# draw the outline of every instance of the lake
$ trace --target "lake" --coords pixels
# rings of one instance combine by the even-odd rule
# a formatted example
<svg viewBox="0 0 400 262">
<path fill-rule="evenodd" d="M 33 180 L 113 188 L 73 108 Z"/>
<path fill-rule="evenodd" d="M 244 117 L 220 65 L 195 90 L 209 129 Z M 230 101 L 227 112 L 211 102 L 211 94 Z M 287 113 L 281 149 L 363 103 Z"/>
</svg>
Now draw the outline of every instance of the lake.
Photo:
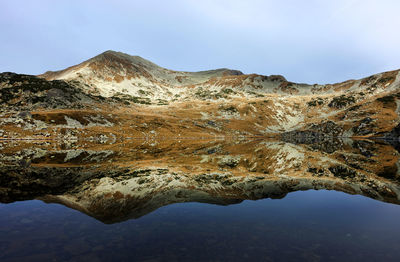
<svg viewBox="0 0 400 262">
<path fill-rule="evenodd" d="M 400 194 L 400 181 L 397 170 L 399 154 L 396 146 L 383 141 L 334 139 L 323 141 L 227 140 L 179 140 L 149 141 L 137 139 L 109 144 L 92 142 L 60 143 L 53 141 L 2 141 L 0 154 L 0 251 L 0 261 L 358 261 L 400 261 Z"/>
</svg>

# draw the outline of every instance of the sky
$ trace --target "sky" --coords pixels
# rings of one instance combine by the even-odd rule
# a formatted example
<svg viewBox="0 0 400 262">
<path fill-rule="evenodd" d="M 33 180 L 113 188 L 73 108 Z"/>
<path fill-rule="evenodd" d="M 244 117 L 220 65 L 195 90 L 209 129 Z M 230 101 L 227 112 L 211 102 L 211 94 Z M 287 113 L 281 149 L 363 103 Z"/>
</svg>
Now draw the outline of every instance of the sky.
<svg viewBox="0 0 400 262">
<path fill-rule="evenodd" d="M 376 73 L 400 68 L 400 1 L 396 0 L 245 0 L 142 0 L 112 0 L 0 0 L 0 72 L 8 71 L 29 74 L 39 74 L 49 70 L 59 70 L 79 63 L 108 50 L 112 50 L 140 56 L 168 69 L 187 71 L 196 71 L 223 68 L 237 69 L 245 73 L 255 73 L 264 75 L 281 74 L 291 81 L 305 83 L 332 83 L 365 77 Z"/>
</svg>

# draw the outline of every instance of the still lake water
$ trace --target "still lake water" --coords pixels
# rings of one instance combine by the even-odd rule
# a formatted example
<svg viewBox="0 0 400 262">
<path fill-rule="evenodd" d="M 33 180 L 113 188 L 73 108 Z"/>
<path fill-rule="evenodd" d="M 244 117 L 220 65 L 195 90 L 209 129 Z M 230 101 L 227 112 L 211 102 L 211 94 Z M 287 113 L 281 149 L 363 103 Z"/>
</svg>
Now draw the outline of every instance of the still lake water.
<svg viewBox="0 0 400 262">
<path fill-rule="evenodd" d="M 143 171 L 121 175 L 98 175 L 73 180 L 75 184 L 73 188 L 61 186 L 52 180 L 47 184 L 38 181 L 46 180 L 36 171 L 51 166 L 46 172 L 50 175 L 56 171 L 63 170 L 58 176 L 63 176 L 66 171 L 82 172 L 82 166 L 70 161 L 72 153 L 63 155 L 64 166 L 60 166 L 60 158 L 54 152 L 43 159 L 43 151 L 38 162 L 30 153 L 31 163 L 28 167 L 19 157 L 19 167 L 14 166 L 4 152 L 2 170 L 0 216 L 0 262 L 17 261 L 400 261 L 400 208 L 397 192 L 400 187 L 397 178 L 390 177 L 394 173 L 386 172 L 384 178 L 368 174 L 357 179 L 361 172 L 354 175 L 348 171 L 336 174 L 336 169 L 331 169 L 335 176 L 310 169 L 310 158 L 305 158 L 307 172 L 311 174 L 306 176 L 288 173 L 284 175 L 266 174 L 267 180 L 260 178 L 242 181 L 238 174 L 221 181 L 221 174 L 212 176 L 217 180 L 204 179 L 204 175 L 187 181 L 175 174 L 178 183 L 166 174 L 154 174 L 149 171 Z M 230 155 L 236 156 L 240 151 L 241 159 L 237 166 L 228 161 L 229 167 L 225 169 L 226 151 L 220 156 L 213 151 L 209 154 L 220 160 L 213 171 L 213 162 L 204 168 L 210 172 L 233 172 L 245 165 L 246 152 L 240 148 L 236 152 L 229 144 Z M 351 155 L 355 153 L 344 145 L 333 153 L 307 148 L 309 156 L 321 153 L 324 161 L 335 153 Z M 373 155 L 388 162 L 387 155 L 397 157 L 395 150 L 389 152 L 386 145 L 375 145 Z M 156 181 L 154 177 L 167 177 L 169 187 L 158 187 L 153 191 L 143 191 Z M 134 195 L 124 198 L 127 187 L 134 192 L 133 184 L 140 188 L 140 202 Z M 31 179 L 29 183 L 6 176 L 16 170 L 17 175 L 26 176 Z M 149 165 L 149 149 L 145 148 L 146 156 L 136 157 L 135 161 Z M 290 175 L 290 184 L 279 185 L 279 191 L 269 181 L 283 181 Z M 174 160 L 179 166 L 190 161 L 180 154 Z M 120 165 L 128 160 L 115 153 L 112 160 Z M 298 163 L 294 168 L 290 163 L 286 163 L 290 169 L 299 169 L 299 173 L 306 173 Z M 243 148 L 260 148 L 260 142 L 255 144 L 246 144 Z M 276 154 L 283 158 L 282 148 L 289 146 L 283 143 Z M 105 202 L 96 202 L 102 190 L 110 190 L 99 198 Z M 205 165 L 204 156 L 199 154 L 199 165 Z M 377 170 L 382 167 L 386 170 L 381 161 L 376 161 Z M 276 144 L 263 145 L 271 150 L 276 148 Z M 382 186 L 392 194 L 386 194 L 377 187 Z M 88 161 L 87 154 L 79 159 L 82 163 Z M 304 150 L 297 145 L 289 150 Z M 215 181 L 220 181 L 222 186 L 216 188 Z M 215 192 L 207 191 L 212 183 Z M 215 143 L 204 149 L 209 152 Z M 335 161 L 340 161 L 340 155 L 335 155 Z M 169 168 L 175 168 L 168 159 Z M 158 152 L 154 159 L 161 159 Z M 367 159 L 375 159 L 369 153 Z M 267 160 L 264 152 L 262 160 Z M 113 207 L 111 215 L 108 207 Z M 384 151 L 385 157 L 378 154 Z M 374 169 L 371 164 L 367 170 Z M 65 153 L 65 149 L 56 151 Z M 191 161 L 196 161 L 192 154 Z M 126 213 L 126 209 L 134 211 Z"/>
<path fill-rule="evenodd" d="M 131 220 L 116 224 L 106 225 L 78 212 L 57 204 L 45 204 L 38 200 L 0 205 L 1 261 L 173 261 L 243 261 L 247 260 L 268 261 L 400 261 L 400 207 L 359 196 L 353 196 L 333 191 L 311 191 L 290 193 L 285 199 L 275 200 L 267 199 L 255 201 L 245 201 L 238 205 L 223 206 L 195 203 L 174 204 L 162 208 L 137 220 Z"/>
</svg>

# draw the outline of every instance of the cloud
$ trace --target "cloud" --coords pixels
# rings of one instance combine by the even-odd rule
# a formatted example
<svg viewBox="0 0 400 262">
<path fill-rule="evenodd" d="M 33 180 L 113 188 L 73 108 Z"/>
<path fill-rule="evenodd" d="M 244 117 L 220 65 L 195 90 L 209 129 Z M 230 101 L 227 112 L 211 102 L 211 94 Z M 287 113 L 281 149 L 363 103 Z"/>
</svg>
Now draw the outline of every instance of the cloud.
<svg viewBox="0 0 400 262">
<path fill-rule="evenodd" d="M 271 1 L 265 0 L 223 0 L 213 1 L 209 0 L 131 1 L 118 0 L 114 1 L 94 0 L 79 1 L 19 0 L 19 1 L 0 1 L 0 24 L 4 41 L 0 41 L 0 69 L 28 73 L 39 73 L 51 69 L 59 69 L 81 61 L 107 49 L 112 49 L 142 56 L 171 69 L 195 71 L 219 67 L 231 67 L 248 73 L 273 74 L 283 74 L 292 81 L 307 82 L 333 82 L 366 76 L 381 71 L 400 68 L 400 35 L 396 33 L 400 25 L 397 12 L 400 8 L 400 2 L 393 0 L 337 0 L 333 1 L 311 0 L 306 1 L 290 0 Z"/>
</svg>

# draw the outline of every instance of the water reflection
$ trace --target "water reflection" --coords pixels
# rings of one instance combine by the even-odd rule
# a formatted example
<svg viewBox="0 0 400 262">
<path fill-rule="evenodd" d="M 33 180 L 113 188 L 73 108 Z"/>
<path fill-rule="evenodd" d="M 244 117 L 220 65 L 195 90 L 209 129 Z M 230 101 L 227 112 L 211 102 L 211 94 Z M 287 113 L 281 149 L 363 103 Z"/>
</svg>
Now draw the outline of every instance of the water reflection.
<svg viewBox="0 0 400 262">
<path fill-rule="evenodd" d="M 0 165 L 0 202 L 7 203 L 23 200 L 38 199 L 48 203 L 59 203 L 84 213 L 106 223 L 114 223 L 141 217 L 163 206 L 184 202 L 197 202 L 224 205 L 236 204 L 246 200 L 253 200 L 267 198 L 283 198 L 290 192 L 314 189 L 326 189 L 361 195 L 382 201 L 396 204 L 400 203 L 400 188 L 398 172 L 399 153 L 394 147 L 382 141 L 341 139 L 306 139 L 287 135 L 282 141 L 274 140 L 226 140 L 222 141 L 194 140 L 189 139 L 156 141 L 136 140 L 121 141 L 110 144 L 99 144 L 86 142 L 61 144 L 48 141 L 27 142 L 23 141 L 3 142 L 1 146 Z"/>
</svg>

